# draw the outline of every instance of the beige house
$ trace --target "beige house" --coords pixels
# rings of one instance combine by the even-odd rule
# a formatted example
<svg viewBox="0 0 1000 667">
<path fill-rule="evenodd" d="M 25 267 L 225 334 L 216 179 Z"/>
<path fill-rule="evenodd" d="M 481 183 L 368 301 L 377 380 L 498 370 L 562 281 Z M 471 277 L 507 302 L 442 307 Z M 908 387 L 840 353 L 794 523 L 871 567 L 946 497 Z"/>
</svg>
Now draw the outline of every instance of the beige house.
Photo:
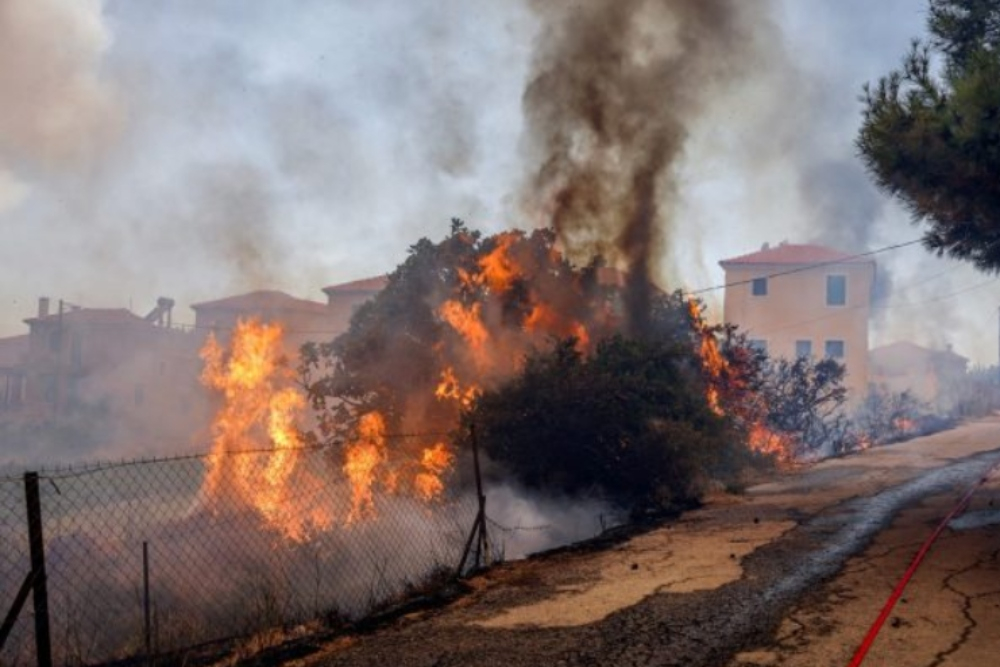
<svg viewBox="0 0 1000 667">
<path fill-rule="evenodd" d="M 871 297 L 875 278 L 875 262 L 823 246 L 782 243 L 772 248 L 766 243 L 759 251 L 721 261 L 720 266 L 725 270 L 724 321 L 738 326 L 746 333 L 753 344 L 765 350 L 773 357 L 794 358 L 798 356 L 829 357 L 844 363 L 847 369 L 846 385 L 852 401 L 861 400 L 867 392 L 869 379 L 868 362 L 868 327 Z"/>
</svg>

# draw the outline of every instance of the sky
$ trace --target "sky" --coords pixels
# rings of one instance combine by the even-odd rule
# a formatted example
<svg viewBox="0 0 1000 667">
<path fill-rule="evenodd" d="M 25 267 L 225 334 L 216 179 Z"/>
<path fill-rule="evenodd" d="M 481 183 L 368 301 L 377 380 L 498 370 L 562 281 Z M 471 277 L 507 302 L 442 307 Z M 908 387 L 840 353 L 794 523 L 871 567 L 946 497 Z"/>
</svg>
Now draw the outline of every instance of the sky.
<svg viewBox="0 0 1000 667">
<path fill-rule="evenodd" d="M 256 289 L 279 289 L 299 297 L 321 300 L 323 286 L 390 272 L 419 238 L 441 239 L 454 216 L 487 233 L 537 224 L 520 194 L 527 176 L 523 96 L 541 27 L 529 0 L 298 0 L 292 1 L 198 0 L 146 3 L 123 0 L 1 0 L 0 10 L 0 336 L 23 333 L 41 295 L 86 307 L 126 307 L 144 315 L 161 295 L 176 298 L 175 321 L 192 322 L 190 304 Z M 821 242 L 855 253 L 919 238 L 902 209 L 872 187 L 853 147 L 861 115 L 861 88 L 899 64 L 912 38 L 924 34 L 926 0 L 756 0 L 769 54 L 738 81 L 730 82 L 690 127 L 677 170 L 670 239 L 654 267 L 662 288 L 696 290 L 723 283 L 719 260 L 753 251 L 766 242 Z M 878 254 L 878 299 L 872 321 L 872 345 L 904 339 L 936 347 L 952 346 L 975 363 L 996 364 L 998 282 L 961 263 L 933 258 L 918 245 Z M 706 295 L 712 313 L 721 314 L 721 290 Z"/>
</svg>

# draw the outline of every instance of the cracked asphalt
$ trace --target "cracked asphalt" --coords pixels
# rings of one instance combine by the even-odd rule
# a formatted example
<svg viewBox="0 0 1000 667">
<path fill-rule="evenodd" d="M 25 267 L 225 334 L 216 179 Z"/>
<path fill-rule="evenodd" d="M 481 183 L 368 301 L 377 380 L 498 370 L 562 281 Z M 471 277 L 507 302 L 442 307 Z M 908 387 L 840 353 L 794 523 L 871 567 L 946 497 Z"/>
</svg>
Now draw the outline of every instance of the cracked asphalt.
<svg viewBox="0 0 1000 667">
<path fill-rule="evenodd" d="M 602 551 L 568 551 L 500 566 L 468 582 L 473 590 L 446 607 L 412 614 L 374 632 L 339 638 L 288 664 L 316 666 L 377 666 L 664 665 L 746 667 L 847 665 L 871 622 L 924 539 L 970 485 L 1000 462 L 1000 418 L 967 423 L 954 430 L 785 473 L 739 497 L 719 497 L 676 522 Z M 992 665 L 1000 647 L 1000 474 L 977 492 L 968 511 L 952 524 L 926 558 L 864 664 L 905 666 Z"/>
</svg>

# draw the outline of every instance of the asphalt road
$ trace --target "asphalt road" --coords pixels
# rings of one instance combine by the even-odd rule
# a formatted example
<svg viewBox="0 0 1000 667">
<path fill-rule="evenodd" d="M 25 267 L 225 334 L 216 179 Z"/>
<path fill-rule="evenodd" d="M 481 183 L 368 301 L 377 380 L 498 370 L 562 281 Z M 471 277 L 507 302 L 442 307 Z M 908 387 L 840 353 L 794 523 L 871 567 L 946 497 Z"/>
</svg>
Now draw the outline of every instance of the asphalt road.
<svg viewBox="0 0 1000 667">
<path fill-rule="evenodd" d="M 924 539 L 969 486 L 1000 462 L 1000 418 L 967 424 L 947 432 L 800 469 L 752 488 L 740 498 L 721 496 L 677 522 L 603 551 L 563 553 L 504 565 L 470 581 L 474 591 L 442 609 L 415 613 L 375 632 L 338 639 L 293 662 L 297 665 L 397 667 L 474 665 L 510 667 L 548 665 L 818 666 L 847 665 L 871 622 Z M 1000 665 L 1000 625 L 1000 473 L 975 494 L 970 510 L 950 527 L 924 562 L 864 665 Z"/>
</svg>

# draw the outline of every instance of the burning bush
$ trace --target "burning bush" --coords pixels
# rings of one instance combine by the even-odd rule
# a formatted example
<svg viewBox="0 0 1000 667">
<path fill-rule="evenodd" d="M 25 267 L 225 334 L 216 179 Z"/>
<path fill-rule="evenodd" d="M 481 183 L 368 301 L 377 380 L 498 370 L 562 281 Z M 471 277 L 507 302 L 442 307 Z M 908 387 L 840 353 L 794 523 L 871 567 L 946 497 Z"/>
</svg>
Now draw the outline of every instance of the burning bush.
<svg viewBox="0 0 1000 667">
<path fill-rule="evenodd" d="M 689 345 L 657 338 L 631 339 L 615 336 L 599 342 L 591 356 L 582 355 L 574 338 L 561 341 L 551 351 L 529 354 L 522 371 L 503 386 L 483 392 L 465 418 L 473 422 L 485 452 L 523 485 L 551 495 L 597 495 L 630 510 L 665 509 L 687 505 L 698 498 L 708 477 L 731 477 L 737 472 L 741 451 L 728 425 L 729 421 L 712 410 L 707 401 L 698 361 Z"/>
<path fill-rule="evenodd" d="M 512 231 L 485 238 L 454 219 L 450 234 L 438 244 L 424 238 L 410 248 L 409 257 L 390 276 L 385 290 L 357 311 L 347 332 L 330 343 L 304 346 L 301 370 L 311 400 L 321 416 L 316 439 L 334 443 L 354 436 L 359 419 L 368 412 L 379 412 L 389 432 L 448 432 L 457 426 L 459 412 L 481 388 L 509 378 L 530 348 L 548 346 L 549 339 L 574 336 L 582 350 L 617 329 L 620 313 L 614 285 L 602 284 L 598 265 L 575 269 L 557 252 L 554 233 L 547 229 L 528 233 Z"/>
</svg>

